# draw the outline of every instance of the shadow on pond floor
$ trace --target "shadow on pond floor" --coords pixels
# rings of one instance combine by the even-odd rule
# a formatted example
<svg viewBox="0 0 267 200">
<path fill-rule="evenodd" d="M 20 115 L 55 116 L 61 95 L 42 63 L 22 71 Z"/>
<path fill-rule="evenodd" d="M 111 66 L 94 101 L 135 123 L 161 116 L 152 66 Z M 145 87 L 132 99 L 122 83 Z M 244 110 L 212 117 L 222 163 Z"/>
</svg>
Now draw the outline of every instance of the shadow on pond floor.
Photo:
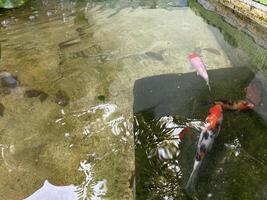
<svg viewBox="0 0 267 200">
<path fill-rule="evenodd" d="M 134 129 L 135 135 L 136 199 L 189 199 L 184 189 L 186 183 L 192 170 L 200 127 L 208 113 L 212 100 L 236 100 L 249 98 L 256 101 L 259 95 L 255 88 L 255 82 L 260 91 L 261 103 L 257 104 L 254 111 L 236 112 L 224 111 L 224 118 L 220 134 L 216 139 L 213 148 L 202 164 L 198 179 L 197 192 L 192 196 L 197 199 L 266 199 L 267 177 L 267 154 L 266 150 L 267 140 L 266 114 L 265 110 L 266 94 L 265 85 L 266 81 L 246 68 L 230 68 L 209 71 L 211 87 L 210 93 L 204 81 L 194 73 L 180 75 L 170 74 L 146 78 L 136 81 L 134 89 L 134 108 L 135 118 Z M 194 127 L 191 132 L 181 140 L 178 133 L 189 124 Z"/>
</svg>

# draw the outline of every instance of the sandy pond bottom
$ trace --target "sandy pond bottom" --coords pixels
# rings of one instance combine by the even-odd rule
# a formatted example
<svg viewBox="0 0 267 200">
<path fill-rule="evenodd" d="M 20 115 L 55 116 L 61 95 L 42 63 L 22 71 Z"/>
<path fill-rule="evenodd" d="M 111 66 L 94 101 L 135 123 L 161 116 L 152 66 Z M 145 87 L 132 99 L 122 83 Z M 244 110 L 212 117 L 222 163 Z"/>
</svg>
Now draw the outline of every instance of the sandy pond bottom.
<svg viewBox="0 0 267 200">
<path fill-rule="evenodd" d="M 194 71 L 190 67 L 187 56 L 192 51 L 200 51 L 203 59 L 210 69 L 251 66 L 249 58 L 242 50 L 231 46 L 224 40 L 224 36 L 215 28 L 207 24 L 188 7 L 167 9 L 124 8 L 104 6 L 97 4 L 84 3 L 79 4 L 69 1 L 63 1 L 56 3 L 51 1 L 41 2 L 42 1 L 31 2 L 31 7 L 8 11 L 1 11 L 1 38 L 2 55 L 0 64 L 1 70 L 7 70 L 18 78 L 20 85 L 9 94 L 1 94 L 1 102 L 5 107 L 4 115 L 1 119 L 0 128 L 0 148 L 1 152 L 0 171 L 0 197 L 5 200 L 22 199 L 28 196 L 41 187 L 46 180 L 55 185 L 75 185 L 81 199 L 133 199 L 133 188 L 132 178 L 135 169 L 134 154 L 133 113 L 133 87 L 136 80 L 144 77 L 170 73 L 184 73 Z M 48 94 L 48 98 L 42 102 L 37 98 L 25 98 L 25 92 L 32 89 L 39 90 Z M 58 96 L 68 99 L 67 104 L 59 105 Z M 234 61 L 229 59 L 228 54 L 237 57 Z M 208 52 L 205 48 L 213 49 Z M 66 95 L 57 95 L 62 92 Z"/>
</svg>

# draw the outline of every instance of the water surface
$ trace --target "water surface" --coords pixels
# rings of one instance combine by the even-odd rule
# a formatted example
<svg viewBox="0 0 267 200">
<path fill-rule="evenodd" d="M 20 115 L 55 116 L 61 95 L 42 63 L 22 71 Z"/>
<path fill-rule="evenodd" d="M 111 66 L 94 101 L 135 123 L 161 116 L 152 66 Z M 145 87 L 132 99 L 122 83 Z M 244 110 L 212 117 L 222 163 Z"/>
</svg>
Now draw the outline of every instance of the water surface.
<svg viewBox="0 0 267 200">
<path fill-rule="evenodd" d="M 219 29 L 209 24 L 195 12 L 196 7 L 186 7 L 188 2 L 134 1 L 77 1 L 65 0 L 61 1 L 40 0 L 32 1 L 18 9 L 0 11 L 1 70 L 9 72 L 18 78 L 19 86 L 7 94 L 1 94 L 1 102 L 5 108 L 0 124 L 1 170 L 0 193 L 3 199 L 24 199 L 42 186 L 45 180 L 55 185 L 75 185 L 81 199 L 133 199 L 133 178 L 135 166 L 134 153 L 133 112 L 133 87 L 136 80 L 144 77 L 172 73 L 185 73 L 194 71 L 189 67 L 188 56 L 189 52 L 194 51 L 200 52 L 209 69 L 240 67 L 247 67 L 254 71 L 261 69 L 266 59 L 266 51 L 257 45 L 247 36 L 235 29 L 229 29 L 227 24 L 220 19 L 223 28 Z M 29 98 L 24 93 L 30 90 L 37 90 L 43 92 L 49 96 L 42 102 L 38 96 Z M 258 50 L 258 57 L 248 51 L 254 47 Z M 236 31 L 241 34 L 237 40 L 230 31 Z M 215 49 L 210 51 L 202 50 L 206 48 Z M 240 40 L 245 44 L 240 46 Z"/>
</svg>

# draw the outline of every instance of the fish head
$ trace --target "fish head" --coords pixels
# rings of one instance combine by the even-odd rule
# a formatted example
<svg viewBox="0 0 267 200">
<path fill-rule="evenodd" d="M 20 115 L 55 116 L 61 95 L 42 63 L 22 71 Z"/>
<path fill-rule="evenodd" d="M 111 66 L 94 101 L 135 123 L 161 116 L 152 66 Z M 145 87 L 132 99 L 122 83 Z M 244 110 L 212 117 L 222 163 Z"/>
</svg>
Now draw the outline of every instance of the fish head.
<svg viewBox="0 0 267 200">
<path fill-rule="evenodd" d="M 222 114 L 222 106 L 218 104 L 214 105 L 214 106 L 210 108 L 209 112 L 210 114 L 214 114 L 218 117 L 220 117 Z"/>
<path fill-rule="evenodd" d="M 199 57 L 197 53 L 193 52 L 189 53 L 189 57 L 188 55 L 189 59 L 192 59 L 196 57 Z"/>
</svg>

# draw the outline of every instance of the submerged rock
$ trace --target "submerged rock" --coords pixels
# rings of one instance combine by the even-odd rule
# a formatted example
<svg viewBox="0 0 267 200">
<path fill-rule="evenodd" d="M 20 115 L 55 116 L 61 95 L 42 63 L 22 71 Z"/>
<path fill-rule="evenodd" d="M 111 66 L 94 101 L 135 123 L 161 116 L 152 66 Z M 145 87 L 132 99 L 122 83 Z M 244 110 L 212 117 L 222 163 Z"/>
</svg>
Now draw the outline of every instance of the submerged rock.
<svg viewBox="0 0 267 200">
<path fill-rule="evenodd" d="M 19 83 L 16 77 L 11 74 L 12 73 L 6 72 L 1 72 L 0 75 L 0 94 L 8 94 L 12 91 L 10 90 L 16 88 L 19 84 Z"/>
<path fill-rule="evenodd" d="M 1 72 L 0 74 L 0 78 L 1 86 L 4 87 L 8 87 L 13 88 L 19 85 L 18 84 L 17 78 L 8 72 Z"/>
<path fill-rule="evenodd" d="M 100 95 L 96 97 L 101 101 L 105 101 L 106 98 L 105 95 Z"/>
<path fill-rule="evenodd" d="M 42 102 L 47 99 L 48 95 L 48 94 L 45 93 L 45 92 L 33 89 L 31 90 L 29 90 L 25 91 L 24 96 L 28 98 L 39 97 L 39 100 Z"/>
<path fill-rule="evenodd" d="M 39 100 L 42 102 L 46 100 L 48 98 L 48 94 L 47 94 L 43 92 L 39 95 Z"/>
<path fill-rule="evenodd" d="M 60 90 L 56 93 L 55 98 L 55 103 L 56 103 L 61 106 L 63 106 L 63 107 L 68 105 L 69 103 L 70 98 L 69 97 L 65 91 L 61 90 Z"/>
<path fill-rule="evenodd" d="M 5 108 L 3 104 L 1 102 L 0 105 L 0 116 L 2 116 L 3 118 Z"/>
</svg>

